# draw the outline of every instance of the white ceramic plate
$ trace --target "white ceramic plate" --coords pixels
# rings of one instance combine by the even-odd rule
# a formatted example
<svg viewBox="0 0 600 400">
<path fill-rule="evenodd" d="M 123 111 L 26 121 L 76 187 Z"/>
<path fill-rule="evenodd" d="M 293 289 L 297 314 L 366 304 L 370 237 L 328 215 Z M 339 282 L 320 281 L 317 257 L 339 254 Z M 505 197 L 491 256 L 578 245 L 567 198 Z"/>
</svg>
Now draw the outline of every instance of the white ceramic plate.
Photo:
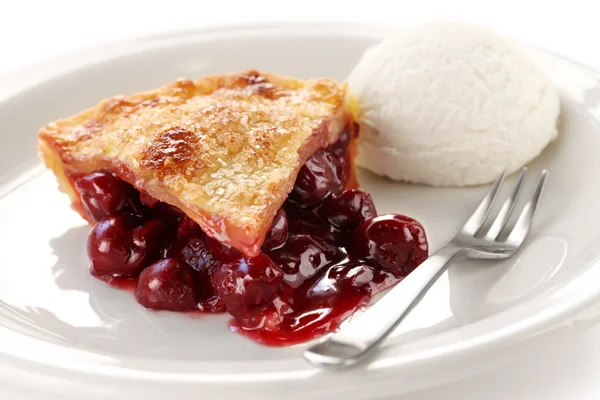
<svg viewBox="0 0 600 400">
<path fill-rule="evenodd" d="M 300 356 L 303 346 L 276 349 L 263 347 L 228 331 L 225 316 L 191 317 L 172 313 L 148 312 L 138 305 L 132 295 L 106 286 L 88 275 L 85 242 L 89 228 L 69 207 L 67 198 L 57 191 L 53 176 L 39 165 L 35 149 L 37 129 L 43 124 L 86 108 L 104 97 L 154 88 L 181 76 L 192 77 L 210 73 L 256 68 L 306 78 L 326 75 L 343 80 L 366 47 L 378 41 L 384 28 L 359 25 L 303 25 L 236 27 L 141 40 L 96 49 L 40 65 L 0 81 L 0 391 L 3 399 L 90 399 L 173 398 L 179 399 L 284 396 L 289 399 L 343 396 L 347 399 L 392 395 L 466 376 L 508 360 L 507 356 L 530 347 L 547 333 L 594 323 L 600 310 L 592 307 L 600 295 L 600 212 L 600 183 L 595 173 L 600 167 L 597 151 L 600 146 L 600 74 L 541 50 L 531 51 L 561 89 L 563 109 L 560 139 L 530 166 L 534 173 L 543 167 L 551 169 L 550 180 L 531 240 L 521 254 L 505 263 L 456 265 L 444 276 L 370 364 L 344 373 L 323 372 L 306 364 Z M 380 212 L 403 212 L 424 222 L 434 250 L 449 240 L 487 188 L 441 189 L 393 183 L 361 171 L 360 182 L 374 197 Z"/>
</svg>

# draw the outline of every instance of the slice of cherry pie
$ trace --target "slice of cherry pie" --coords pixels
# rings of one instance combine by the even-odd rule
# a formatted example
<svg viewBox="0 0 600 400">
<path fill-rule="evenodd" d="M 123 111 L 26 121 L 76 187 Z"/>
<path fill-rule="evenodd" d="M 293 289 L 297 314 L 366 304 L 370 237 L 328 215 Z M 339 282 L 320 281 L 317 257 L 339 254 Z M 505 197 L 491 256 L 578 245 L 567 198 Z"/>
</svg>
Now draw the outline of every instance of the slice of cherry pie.
<svg viewBox="0 0 600 400">
<path fill-rule="evenodd" d="M 229 312 L 234 318 L 231 326 L 263 343 L 277 345 L 297 343 L 331 331 L 378 292 L 400 281 L 427 257 L 428 245 L 422 225 L 411 218 L 393 214 L 377 216 L 371 196 L 357 189 L 353 161 L 359 126 L 354 120 L 352 99 L 345 85 L 330 79 L 300 80 L 255 71 L 209 76 L 196 81 L 180 80 L 159 89 L 127 97 L 114 97 L 71 117 L 50 124 L 39 131 L 40 156 L 57 177 L 60 188 L 70 196 L 74 209 L 94 225 L 87 242 L 92 273 L 107 282 L 130 280 L 136 286 L 136 299 L 147 308 L 177 311 Z"/>
</svg>

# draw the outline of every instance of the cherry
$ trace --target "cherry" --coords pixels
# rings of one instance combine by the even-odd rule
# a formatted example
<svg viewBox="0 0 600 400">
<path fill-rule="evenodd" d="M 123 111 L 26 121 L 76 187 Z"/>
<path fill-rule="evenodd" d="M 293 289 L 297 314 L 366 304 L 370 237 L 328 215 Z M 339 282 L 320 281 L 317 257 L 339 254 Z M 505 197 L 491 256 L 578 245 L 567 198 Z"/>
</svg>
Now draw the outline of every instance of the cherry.
<svg viewBox="0 0 600 400">
<path fill-rule="evenodd" d="M 372 286 L 370 281 L 375 271 L 361 263 L 333 265 L 323 268 L 320 272 L 304 282 L 300 287 L 294 290 L 291 300 L 287 302 L 293 307 L 286 315 L 292 316 L 292 321 L 293 333 L 300 335 L 313 335 L 329 332 L 334 329 L 357 309 L 367 304 L 372 294 Z"/>
<path fill-rule="evenodd" d="M 190 218 L 184 215 L 183 215 L 179 222 L 176 233 L 177 238 L 184 237 L 190 235 L 199 235 L 203 237 L 205 236 L 202 230 L 198 224 Z"/>
<path fill-rule="evenodd" d="M 157 255 L 160 242 L 162 238 L 163 224 L 158 220 L 152 220 L 141 226 L 141 220 L 126 214 L 116 214 L 108 217 L 95 225 L 88 238 L 88 253 L 95 271 L 98 275 L 129 276 L 137 276 L 142 269 L 154 261 Z"/>
<path fill-rule="evenodd" d="M 348 160 L 348 155 L 347 151 L 341 153 L 338 151 L 337 153 L 334 149 L 330 149 L 328 153 L 329 159 L 332 166 L 333 164 L 339 186 L 331 193 L 339 193 L 344 187 L 349 176 L 350 172 L 350 164 Z"/>
<path fill-rule="evenodd" d="M 213 238 L 206 236 L 205 238 L 205 242 L 208 249 L 217 259 L 224 261 L 235 259 L 241 256 L 241 253 L 236 249 Z"/>
<path fill-rule="evenodd" d="M 155 218 L 160 219 L 166 222 L 168 221 L 170 225 L 175 225 L 176 227 L 184 217 L 187 218 L 183 212 L 178 208 L 169 204 L 162 202 L 156 202 L 150 209 L 147 213 Z"/>
<path fill-rule="evenodd" d="M 80 194 L 81 200 L 89 216 L 96 222 L 100 221 L 109 214 L 120 211 L 128 207 L 133 211 L 139 211 L 141 206 L 136 198 L 136 192 L 133 187 L 120 179 L 115 175 L 107 171 L 97 171 L 82 177 L 75 181 L 75 185 Z"/>
<path fill-rule="evenodd" d="M 319 209 L 318 214 L 322 217 L 327 219 L 331 225 L 343 230 L 353 230 L 366 220 L 375 217 L 377 214 L 374 203 L 370 194 L 358 190 L 352 189 L 344 191 L 338 195 L 328 197 Z"/>
<path fill-rule="evenodd" d="M 402 277 L 407 275 L 428 257 L 428 245 L 424 229 L 418 221 L 402 215 L 394 214 L 385 214 L 368 220 L 362 223 L 354 232 L 352 240 L 352 245 L 348 247 L 349 253 L 355 257 L 364 258 L 372 261 L 391 272 L 397 277 Z"/>
<path fill-rule="evenodd" d="M 242 257 L 224 262 L 215 272 L 213 276 L 214 285 L 228 312 L 237 319 L 244 320 L 250 320 L 257 316 L 267 305 L 273 301 L 280 291 L 283 278 L 283 273 L 266 254 L 262 253 L 253 258 Z"/>
<path fill-rule="evenodd" d="M 332 225 L 323 222 L 323 218 L 318 216 L 314 209 L 309 209 L 303 208 L 290 201 L 286 201 L 284 205 L 288 219 L 288 227 L 289 235 L 296 234 L 307 234 L 332 243 L 339 243 L 341 238 L 340 231 Z"/>
<path fill-rule="evenodd" d="M 288 223 L 286 214 L 283 208 L 280 208 L 274 219 L 271 227 L 266 236 L 266 238 L 262 246 L 261 251 L 266 252 L 271 251 L 283 245 L 287 239 L 288 233 Z"/>
<path fill-rule="evenodd" d="M 167 252 L 167 256 L 181 260 L 185 262 L 195 270 L 198 271 L 205 269 L 212 270 L 217 267 L 220 263 L 211 253 L 207 248 L 204 240 L 205 236 L 202 231 L 198 230 L 198 231 L 189 233 L 185 236 L 176 239 L 173 243 L 171 247 Z"/>
<path fill-rule="evenodd" d="M 351 164 L 349 160 L 350 151 L 349 147 L 351 136 L 358 132 L 358 124 L 347 125 L 340 137 L 336 142 L 326 149 L 332 159 L 333 165 L 336 165 L 336 173 L 339 180 L 343 185 L 345 185 L 350 174 L 350 168 Z"/>
<path fill-rule="evenodd" d="M 173 258 L 186 262 L 189 265 L 196 271 L 196 277 L 198 284 L 198 290 L 199 308 L 204 311 L 215 312 L 224 311 L 224 306 L 218 297 L 212 283 L 212 277 L 214 272 L 220 265 L 220 261 L 215 258 L 206 247 L 204 233 L 199 229 L 188 231 L 185 236 L 177 238 L 167 252 L 167 256 Z"/>
<path fill-rule="evenodd" d="M 138 302 L 148 309 L 176 311 L 188 311 L 196 308 L 198 295 L 194 273 L 192 268 L 185 263 L 179 260 L 171 258 L 166 258 L 158 261 L 145 268 L 140 274 L 135 294 Z"/>
<path fill-rule="evenodd" d="M 340 249 L 327 242 L 310 235 L 302 234 L 297 235 L 291 235 L 284 246 L 276 251 L 269 254 L 276 264 L 279 265 L 284 274 L 285 281 L 292 287 L 297 287 L 308 278 L 314 275 L 320 268 L 333 262 L 338 261 L 344 256 Z"/>
<path fill-rule="evenodd" d="M 333 193 L 337 193 L 341 191 L 343 187 L 343 183 L 338 174 L 338 169 L 336 166 L 337 159 L 322 149 L 316 151 L 313 155 L 299 171 L 294 187 L 290 195 L 290 199 L 303 207 L 312 207 L 318 204 L 328 196 Z"/>
<path fill-rule="evenodd" d="M 334 280 L 342 287 L 362 288 L 360 290 L 365 290 L 370 294 L 386 289 L 394 284 L 397 280 L 392 273 L 375 265 L 367 260 L 348 260 L 340 264 L 335 265 L 329 268 L 326 274 L 328 278 Z"/>
<path fill-rule="evenodd" d="M 363 263 L 357 262 L 336 265 L 329 269 L 325 275 L 329 279 L 333 280 L 343 287 L 364 288 L 368 288 L 368 286 L 372 280 L 374 275 L 374 270 Z"/>
<path fill-rule="evenodd" d="M 293 301 L 294 307 L 304 310 L 329 310 L 340 304 L 347 302 L 354 303 L 366 302 L 366 300 L 370 294 L 369 280 L 372 276 L 371 271 L 358 265 L 354 266 L 339 266 L 335 265 L 325 269 L 324 274 L 319 274 L 304 282 L 302 286 L 295 290 Z"/>
<path fill-rule="evenodd" d="M 178 208 L 162 202 L 158 202 L 146 212 L 146 218 L 151 218 L 160 220 L 163 224 L 164 228 L 164 237 L 167 239 L 164 243 L 165 250 L 169 248 L 173 239 L 177 236 L 178 229 L 181 224 L 182 219 L 187 218 Z"/>
</svg>

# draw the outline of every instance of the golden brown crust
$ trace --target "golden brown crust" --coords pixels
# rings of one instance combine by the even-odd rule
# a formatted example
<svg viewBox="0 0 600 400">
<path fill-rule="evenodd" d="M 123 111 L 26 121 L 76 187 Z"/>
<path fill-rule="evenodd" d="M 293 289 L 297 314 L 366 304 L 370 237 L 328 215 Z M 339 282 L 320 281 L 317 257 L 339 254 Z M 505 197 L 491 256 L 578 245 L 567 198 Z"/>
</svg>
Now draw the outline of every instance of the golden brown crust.
<svg viewBox="0 0 600 400">
<path fill-rule="evenodd" d="M 159 89 L 126 97 L 114 97 L 76 115 L 47 125 L 39 131 L 41 154 L 47 165 L 55 171 L 63 188 L 77 203 L 76 194 L 62 176 L 89 172 L 99 169 L 109 169 L 139 189 L 160 200 L 176 206 L 201 225 L 208 234 L 250 255 L 256 255 L 275 214 L 291 190 L 300 167 L 317 148 L 326 146 L 337 140 L 349 116 L 346 100 L 346 86 L 329 79 L 300 80 L 256 71 L 246 71 L 241 73 L 207 76 L 196 81 L 180 80 Z"/>
</svg>

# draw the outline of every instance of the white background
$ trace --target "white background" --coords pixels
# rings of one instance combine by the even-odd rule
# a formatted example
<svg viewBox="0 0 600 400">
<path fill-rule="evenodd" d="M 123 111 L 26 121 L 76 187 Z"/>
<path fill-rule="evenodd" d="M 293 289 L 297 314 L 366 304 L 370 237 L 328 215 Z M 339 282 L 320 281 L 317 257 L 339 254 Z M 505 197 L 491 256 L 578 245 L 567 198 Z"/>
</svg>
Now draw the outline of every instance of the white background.
<svg viewBox="0 0 600 400">
<path fill-rule="evenodd" d="M 170 0 L 153 1 L 32 1 L 6 2 L 0 0 L 0 75 L 6 75 L 32 64 L 79 49 L 118 40 L 221 24 L 269 21 L 313 21 L 342 20 L 405 24 L 438 19 L 468 20 L 494 26 L 506 35 L 544 47 L 600 69 L 600 26 L 594 4 L 597 0 L 560 2 L 540 1 L 427 1 L 419 0 L 386 2 L 373 0 L 353 1 L 344 0 L 332 1 L 229 1 L 220 0 L 187 2 Z M 465 381 L 403 397 L 402 400 L 480 400 L 523 400 L 542 399 L 597 400 L 600 396 L 600 326 L 568 341 L 556 342 L 538 354 L 509 367 Z"/>
</svg>

